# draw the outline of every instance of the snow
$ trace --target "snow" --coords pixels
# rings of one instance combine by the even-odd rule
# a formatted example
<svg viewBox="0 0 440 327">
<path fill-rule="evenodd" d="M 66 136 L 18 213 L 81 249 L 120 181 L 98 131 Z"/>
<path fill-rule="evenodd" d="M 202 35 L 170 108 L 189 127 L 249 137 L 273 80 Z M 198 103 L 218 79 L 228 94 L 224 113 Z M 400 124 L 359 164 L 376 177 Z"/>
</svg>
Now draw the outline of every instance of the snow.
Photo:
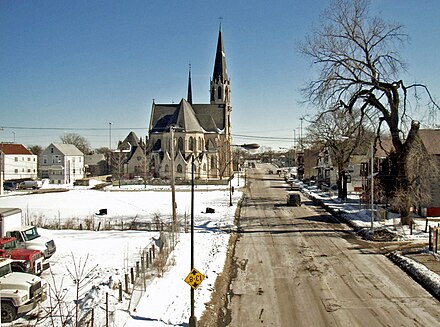
<svg viewBox="0 0 440 327">
<path fill-rule="evenodd" d="M 123 301 L 119 302 L 119 282 L 124 286 L 125 276 L 139 259 L 143 249 L 149 249 L 159 238 L 159 232 L 140 231 L 47 229 L 39 228 L 40 234 L 54 239 L 58 250 L 50 260 L 52 268 L 41 275 L 50 285 L 51 299 L 60 294 L 67 307 L 51 314 L 56 326 L 61 326 L 61 320 L 66 320 L 68 315 L 75 321 L 76 279 L 80 280 L 79 303 L 79 319 L 91 314 L 93 307 L 95 324 L 105 325 L 105 297 L 109 293 L 110 326 L 174 326 L 188 323 L 190 312 L 190 286 L 183 281 L 190 271 L 190 233 L 181 232 L 178 243 L 168 258 L 168 264 L 163 275 L 151 267 L 147 272 L 148 278 L 145 292 L 138 305 L 123 291 Z M 141 186 L 128 186 L 120 188 L 111 187 L 101 191 L 80 187 L 67 187 L 68 191 L 33 194 L 29 192 L 13 192 L 0 198 L 0 207 L 21 207 L 24 219 L 31 223 L 41 223 L 46 226 L 65 225 L 78 226 L 92 219 L 95 230 L 100 220 L 105 227 L 109 221 L 140 222 L 153 222 L 157 217 L 163 222 L 171 221 L 171 193 L 166 186 L 145 187 Z M 205 275 L 205 279 L 195 292 L 195 315 L 199 320 L 205 308 L 204 303 L 209 302 L 217 275 L 222 272 L 228 248 L 229 232 L 234 225 L 234 216 L 241 194 L 235 180 L 231 183 L 235 190 L 231 198 L 234 205 L 230 206 L 229 186 L 196 186 L 194 215 L 195 229 L 195 268 Z M 191 194 L 189 186 L 178 186 L 176 192 L 177 214 L 179 220 L 190 219 L 191 205 Z M 101 208 L 106 208 L 108 213 L 105 217 L 95 215 Z M 52 319 L 45 319 L 38 326 L 52 326 Z M 215 208 L 215 213 L 205 213 L 207 207 Z M 48 308 L 52 303 L 48 299 L 42 306 Z M 22 317 L 14 323 L 24 322 L 27 317 Z"/>
<path fill-rule="evenodd" d="M 139 259 L 143 249 L 149 250 L 159 239 L 159 233 L 153 231 L 103 230 L 39 229 L 41 234 L 53 238 L 57 246 L 57 252 L 50 260 L 52 269 L 41 276 L 49 282 L 52 298 L 55 292 L 63 296 L 66 307 L 52 314 L 56 326 L 61 326 L 60 321 L 69 314 L 74 322 L 75 314 L 76 285 L 74 279 L 82 271 L 83 276 L 80 280 L 79 305 L 79 318 L 90 315 L 93 307 L 95 325 L 104 325 L 106 292 L 109 296 L 110 326 L 121 326 L 134 327 L 139 326 L 156 327 L 188 325 L 190 311 L 190 287 L 183 281 L 191 270 L 190 257 L 190 234 L 181 232 L 178 243 L 168 258 L 168 264 L 163 272 L 150 268 L 147 272 L 148 277 L 145 291 L 139 291 L 130 303 L 130 296 L 123 291 L 123 300 L 119 301 L 118 283 L 124 284 L 124 277 Z M 164 222 L 171 221 L 171 194 L 167 186 L 141 186 L 110 187 L 99 191 L 84 187 L 67 187 L 67 191 L 41 194 L 32 194 L 24 192 L 12 192 L 0 198 L 0 207 L 17 207 L 22 209 L 24 218 L 31 223 L 38 223 L 48 226 L 86 226 L 88 219 L 95 227 L 101 222 L 104 227 L 110 222 L 153 222 L 157 218 Z M 238 180 L 233 180 L 234 191 L 230 207 L 229 186 L 197 186 L 195 194 L 195 237 L 195 268 L 205 275 L 205 279 L 195 291 L 195 315 L 199 320 L 211 296 L 217 276 L 222 272 L 228 249 L 229 231 L 235 229 L 234 216 L 241 193 L 237 184 Z M 317 189 L 301 184 L 301 191 L 358 229 L 369 231 L 371 224 L 370 209 L 361 206 L 354 195 L 346 204 Z M 383 228 L 394 232 L 400 239 L 427 243 L 428 234 L 424 232 L 424 219 L 416 220 L 416 227 L 411 236 L 408 229 L 398 225 L 398 219 L 390 214 L 386 220 L 374 221 L 374 229 Z M 440 281 L 439 276 L 420 264 L 399 253 L 392 253 L 392 259 L 415 275 L 419 275 L 434 289 L 434 294 L 440 294 Z M 189 219 L 191 207 L 191 194 L 189 186 L 178 186 L 176 194 L 178 220 Z M 51 318 L 38 323 L 39 326 L 53 326 Z M 109 213 L 105 216 L 94 215 L 104 207 Z M 205 213 L 207 206 L 216 209 L 214 214 Z M 52 303 L 48 299 L 42 306 L 48 308 Z M 15 323 L 24 322 L 27 317 L 18 319 Z"/>
</svg>

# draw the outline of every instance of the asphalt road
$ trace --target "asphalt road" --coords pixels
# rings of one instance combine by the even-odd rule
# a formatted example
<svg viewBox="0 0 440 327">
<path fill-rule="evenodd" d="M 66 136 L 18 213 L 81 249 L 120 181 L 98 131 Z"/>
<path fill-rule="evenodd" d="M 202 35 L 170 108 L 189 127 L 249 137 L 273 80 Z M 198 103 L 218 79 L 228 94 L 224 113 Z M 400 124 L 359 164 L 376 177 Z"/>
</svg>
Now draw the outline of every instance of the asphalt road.
<svg viewBox="0 0 440 327">
<path fill-rule="evenodd" d="M 262 165 L 248 171 L 250 186 L 249 191 L 243 203 L 239 225 L 241 231 L 235 249 L 235 261 L 237 265 L 237 273 L 230 284 L 231 292 L 228 308 L 230 320 L 228 326 L 369 326 L 440 326 L 440 305 L 438 301 L 385 257 L 373 249 L 360 245 L 358 237 L 345 225 L 337 221 L 305 198 L 302 207 L 286 207 L 286 185 L 281 177 L 266 174 L 267 169 Z"/>
</svg>

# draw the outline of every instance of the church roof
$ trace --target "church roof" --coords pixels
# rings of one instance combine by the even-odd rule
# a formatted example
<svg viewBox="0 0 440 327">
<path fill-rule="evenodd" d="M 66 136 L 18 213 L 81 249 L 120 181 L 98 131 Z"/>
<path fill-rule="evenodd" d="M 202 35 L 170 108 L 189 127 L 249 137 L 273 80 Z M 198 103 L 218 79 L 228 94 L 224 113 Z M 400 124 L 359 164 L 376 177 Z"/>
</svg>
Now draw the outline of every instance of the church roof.
<svg viewBox="0 0 440 327">
<path fill-rule="evenodd" d="M 150 132 L 163 132 L 168 130 L 173 125 L 187 132 L 218 132 L 224 129 L 225 125 L 225 104 L 190 104 L 183 98 L 179 104 L 153 104 L 150 126 Z"/>
</svg>

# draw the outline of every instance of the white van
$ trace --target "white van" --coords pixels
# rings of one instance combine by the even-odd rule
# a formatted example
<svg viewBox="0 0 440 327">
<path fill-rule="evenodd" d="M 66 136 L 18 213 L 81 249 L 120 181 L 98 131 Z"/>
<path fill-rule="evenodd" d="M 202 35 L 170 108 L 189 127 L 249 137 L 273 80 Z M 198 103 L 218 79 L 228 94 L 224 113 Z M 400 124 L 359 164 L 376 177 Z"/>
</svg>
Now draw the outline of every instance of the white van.
<svg viewBox="0 0 440 327">
<path fill-rule="evenodd" d="M 42 184 L 42 182 L 41 181 L 27 180 L 28 181 L 23 181 L 18 184 L 18 189 L 37 189 L 41 188 Z"/>
</svg>

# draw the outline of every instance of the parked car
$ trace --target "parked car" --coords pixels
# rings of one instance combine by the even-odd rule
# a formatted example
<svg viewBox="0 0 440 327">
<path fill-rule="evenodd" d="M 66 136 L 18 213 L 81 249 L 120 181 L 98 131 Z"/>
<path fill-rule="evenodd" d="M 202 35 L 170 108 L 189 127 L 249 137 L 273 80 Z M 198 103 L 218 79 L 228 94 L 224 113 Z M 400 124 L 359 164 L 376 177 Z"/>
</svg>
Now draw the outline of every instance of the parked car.
<svg viewBox="0 0 440 327">
<path fill-rule="evenodd" d="M 301 206 L 301 198 L 300 193 L 296 192 L 289 192 L 287 195 L 287 205 L 290 206 Z"/>
<path fill-rule="evenodd" d="M 7 191 L 12 191 L 16 190 L 18 185 L 17 184 L 16 182 L 6 181 L 3 184 L 3 189 Z"/>
</svg>

